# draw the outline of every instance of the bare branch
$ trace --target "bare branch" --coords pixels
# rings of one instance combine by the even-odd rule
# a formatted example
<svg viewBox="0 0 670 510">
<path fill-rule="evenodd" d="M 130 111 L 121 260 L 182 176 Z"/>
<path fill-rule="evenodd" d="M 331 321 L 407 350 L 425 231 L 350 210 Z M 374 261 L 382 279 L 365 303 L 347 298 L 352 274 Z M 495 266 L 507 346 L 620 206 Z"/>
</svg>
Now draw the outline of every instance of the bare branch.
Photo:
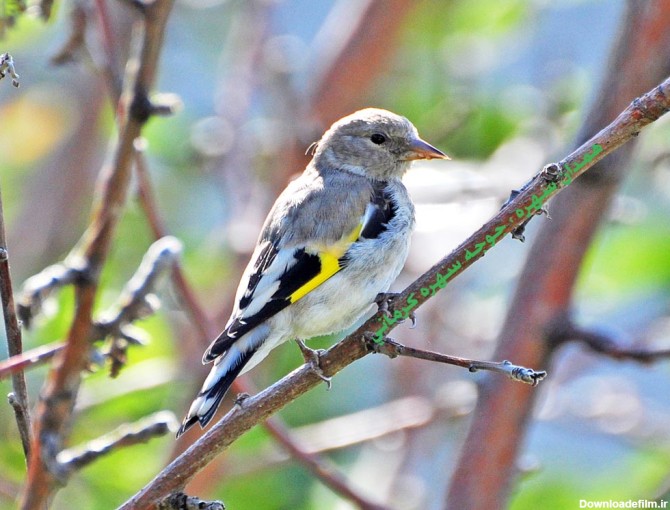
<svg viewBox="0 0 670 510">
<path fill-rule="evenodd" d="M 526 383 L 535 386 L 546 377 L 547 373 L 544 371 L 537 371 L 520 366 L 515 365 L 506 360 L 501 362 L 493 362 L 473 360 L 405 346 L 387 337 L 382 345 L 372 343 L 371 347 L 376 352 L 387 355 L 392 358 L 399 356 L 409 357 L 453 365 L 466 368 L 471 372 L 482 370 L 492 371 L 506 375 L 512 380 Z"/>
<path fill-rule="evenodd" d="M 377 439 L 386 435 L 424 427 L 437 420 L 441 423 L 462 418 L 468 415 L 474 406 L 475 400 L 474 384 L 461 381 L 447 383 L 442 394 L 452 397 L 449 401 L 439 397 L 433 400 L 420 396 L 408 396 L 370 408 L 291 429 L 291 433 L 305 453 L 316 454 L 346 448 Z M 276 445 L 267 445 L 250 458 L 245 456 L 244 463 L 231 452 L 225 458 L 224 471 L 231 477 L 248 475 L 259 470 L 266 470 L 277 464 L 289 461 L 293 458 Z M 463 391 L 463 384 L 472 387 L 473 392 Z M 455 391 L 450 391 L 453 385 Z"/>
<path fill-rule="evenodd" d="M 652 350 L 637 348 L 629 348 L 621 346 L 611 337 L 601 332 L 580 327 L 576 325 L 568 318 L 562 318 L 559 320 L 554 321 L 546 340 L 555 346 L 568 342 L 580 342 L 595 352 L 612 358 L 618 360 L 630 360 L 648 364 L 660 360 L 670 358 L 670 349 Z"/>
<path fill-rule="evenodd" d="M 30 456 L 28 477 L 20 507 L 25 510 L 44 507 L 57 485 L 57 478 L 50 470 L 64 442 L 81 378 L 81 372 L 87 363 L 92 325 L 92 313 L 95 302 L 98 276 L 107 257 L 113 234 L 125 202 L 135 150 L 133 146 L 150 114 L 147 95 L 154 81 L 166 23 L 173 4 L 173 0 L 157 0 L 148 6 L 137 39 L 140 43 L 133 65 L 127 66 L 123 93 L 117 110 L 119 117 L 118 138 L 112 149 L 110 159 L 101 171 L 90 226 L 70 258 L 69 267 L 85 267 L 91 280 L 76 288 L 76 310 L 63 353 L 50 373 L 37 408 L 37 416 L 33 440 L 37 454 Z"/>
<path fill-rule="evenodd" d="M 82 285 L 88 278 L 87 273 L 82 267 L 70 267 L 62 263 L 58 263 L 50 266 L 30 278 L 24 282 L 17 307 L 17 312 L 23 324 L 26 328 L 30 328 L 32 324 L 33 319 L 40 313 L 45 302 L 52 294 L 56 290 L 64 286 L 73 284 L 78 285 Z"/>
<path fill-rule="evenodd" d="M 163 273 L 174 265 L 181 251 L 181 243 L 175 238 L 171 236 L 166 236 L 153 243 L 145 255 L 138 269 L 123 289 L 114 310 L 106 312 L 101 319 L 95 321 L 92 330 L 92 340 L 106 338 L 110 338 L 110 345 L 106 353 L 112 362 L 111 369 L 111 376 L 115 378 L 126 361 L 126 352 L 129 345 L 145 344 L 142 333 L 131 324 L 154 313 L 160 304 L 153 292 L 157 280 Z"/>
<path fill-rule="evenodd" d="M 551 204 L 552 221 L 545 222 L 534 239 L 498 337 L 495 357 L 514 360 L 529 366 L 551 363 L 552 347 L 545 339 L 552 320 L 572 307 L 574 289 L 588 248 L 601 224 L 621 181 L 633 169 L 629 162 L 636 144 L 634 140 L 609 157 L 604 158 L 608 148 L 597 157 L 601 160 Z M 670 68 L 670 3 L 666 0 L 650 0 L 646 2 L 627 2 L 608 62 L 603 62 L 604 78 L 584 119 L 574 146 L 584 143 L 603 146 L 602 133 L 618 143 L 638 134 L 641 125 L 669 110 L 667 81 L 629 106 L 632 100 L 667 78 Z M 514 474 L 508 467 L 515 464 L 533 416 L 532 408 L 537 394 L 520 385 L 491 384 L 489 379 L 481 385 L 476 410 L 458 463 L 451 480 L 445 507 L 480 509 L 505 507 L 512 489 Z M 583 152 L 576 160 L 565 161 L 571 170 L 585 161 Z M 608 129 L 592 138 L 594 132 L 618 116 Z M 654 104 L 651 111 L 647 110 L 649 98 Z M 657 103 L 649 94 L 658 96 Z"/>
<path fill-rule="evenodd" d="M 28 407 L 22 402 L 19 399 L 15 393 L 12 392 L 8 394 L 7 399 L 14 412 L 23 449 L 27 461 L 30 454 L 30 417 Z M 22 371 L 21 374 L 23 376 Z"/>
<path fill-rule="evenodd" d="M 277 426 L 270 420 L 265 421 L 265 427 L 275 439 L 279 441 L 288 452 L 300 463 L 308 468 L 310 472 L 335 492 L 354 503 L 362 510 L 383 510 L 388 507 L 370 501 L 352 488 L 344 476 L 329 462 L 315 453 L 311 453 L 300 447 L 293 439 L 288 431 L 284 430 L 283 426 Z"/>
<path fill-rule="evenodd" d="M 1 192 L 0 195 L 0 298 L 2 302 L 3 316 L 8 346 L 8 352 L 10 356 L 20 355 L 23 350 L 22 334 L 17 317 L 14 301 L 4 222 L 4 215 Z M 9 401 L 13 408 L 26 460 L 30 454 L 30 416 L 28 408 L 28 397 L 25 377 L 22 370 L 18 370 L 12 373 L 12 381 L 14 393 L 10 395 Z"/>
<path fill-rule="evenodd" d="M 143 152 L 136 150 L 135 159 L 135 168 L 137 179 L 139 201 L 155 238 L 158 239 L 167 235 L 167 230 L 161 217 L 156 203 L 147 165 Z M 186 310 L 191 315 L 193 326 L 197 328 L 204 347 L 216 333 L 214 326 L 198 301 L 195 293 L 189 284 L 179 263 L 175 262 L 172 268 L 172 279 L 185 305 Z"/>
<path fill-rule="evenodd" d="M 76 55 L 83 47 L 85 40 L 85 35 L 87 23 L 87 11 L 84 2 L 75 2 L 72 6 L 69 14 L 70 32 L 67 40 L 63 45 L 51 58 L 51 63 L 55 65 L 62 65 L 76 60 Z"/>
<path fill-rule="evenodd" d="M 0 361 L 0 380 L 10 376 L 23 370 L 33 368 L 44 364 L 65 347 L 65 343 L 61 342 L 55 342 L 50 344 L 38 347 L 13 356 L 6 360 Z"/>
<path fill-rule="evenodd" d="M 74 472 L 81 469 L 99 458 L 120 448 L 147 442 L 153 438 L 163 436 L 169 433 L 174 433 L 178 427 L 178 423 L 174 413 L 167 411 L 162 411 L 146 417 L 132 424 L 124 424 L 113 431 L 80 447 L 64 450 L 57 455 L 58 466 L 57 470 L 59 479 L 66 479 Z"/>
<path fill-rule="evenodd" d="M 154 313 L 159 305 L 159 301 L 153 294 L 157 281 L 162 274 L 176 263 L 182 245 L 175 237 L 167 236 L 153 243 L 145 255 L 137 271 L 125 286 L 116 303 L 112 309 L 102 314 L 101 318 L 94 321 L 89 340 L 92 343 L 110 337 L 110 346 L 106 353 L 112 360 L 112 376 L 116 375 L 124 362 L 126 348 L 131 344 L 143 344 L 142 332 L 133 327 L 132 323 Z M 66 346 L 63 342 L 58 342 L 33 349 L 0 362 L 0 380 L 23 369 L 38 366 L 49 360 Z M 44 272 L 32 278 L 45 282 L 47 286 L 53 281 L 48 278 L 41 278 Z M 44 295 L 46 287 L 41 287 L 34 295 Z M 57 286 L 63 285 L 65 280 L 59 279 Z"/>
<path fill-rule="evenodd" d="M 555 185 L 556 176 L 549 166 L 535 176 L 522 191 L 494 217 L 450 254 L 439 262 L 396 297 L 389 307 L 394 318 L 402 319 L 446 285 L 448 281 L 478 259 L 501 238 L 537 212 L 548 199 L 593 165 L 639 133 L 640 129 L 670 110 L 670 78 L 631 104 L 617 119 L 591 139 L 561 161 L 560 183 Z M 122 510 L 149 509 L 167 495 L 181 489 L 199 471 L 242 434 L 321 382 L 320 378 L 311 367 L 304 365 L 263 391 L 245 400 L 241 406 L 236 406 L 185 452 L 164 469 L 157 477 L 123 505 Z M 371 334 L 382 341 L 387 332 L 398 324 L 398 320 L 390 324 L 386 313 L 379 311 L 353 333 L 320 356 L 320 368 L 324 375 L 330 376 L 369 353 L 361 338 Z M 593 152 L 596 144 L 602 150 Z"/>
</svg>

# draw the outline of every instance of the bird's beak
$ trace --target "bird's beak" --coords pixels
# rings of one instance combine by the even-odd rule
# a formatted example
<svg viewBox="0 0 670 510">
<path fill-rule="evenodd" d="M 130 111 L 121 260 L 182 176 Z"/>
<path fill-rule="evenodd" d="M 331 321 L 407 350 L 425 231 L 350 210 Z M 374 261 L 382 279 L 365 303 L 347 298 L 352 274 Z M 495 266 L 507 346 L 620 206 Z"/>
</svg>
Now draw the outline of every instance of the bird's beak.
<svg viewBox="0 0 670 510">
<path fill-rule="evenodd" d="M 419 138 L 416 138 L 410 143 L 409 148 L 402 159 L 410 161 L 420 159 L 443 159 L 450 160 L 451 158 L 438 149 Z"/>
</svg>

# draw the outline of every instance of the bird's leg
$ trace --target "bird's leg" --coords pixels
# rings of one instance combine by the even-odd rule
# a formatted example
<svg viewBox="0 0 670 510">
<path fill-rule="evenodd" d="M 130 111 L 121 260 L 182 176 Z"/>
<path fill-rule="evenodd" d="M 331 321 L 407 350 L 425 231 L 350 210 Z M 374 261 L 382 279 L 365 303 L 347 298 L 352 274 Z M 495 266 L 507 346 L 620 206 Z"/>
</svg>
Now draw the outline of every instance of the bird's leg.
<svg viewBox="0 0 670 510">
<path fill-rule="evenodd" d="M 410 319 L 411 323 L 410 329 L 412 329 L 416 328 L 417 323 L 417 319 L 416 315 L 414 311 L 410 311 L 408 317 Z"/>
<path fill-rule="evenodd" d="M 378 310 L 385 314 L 387 317 L 392 318 L 393 316 L 389 309 L 389 304 L 397 298 L 401 294 L 397 293 L 379 293 L 376 297 L 374 302 L 378 305 Z M 417 323 L 417 319 L 414 311 L 409 311 L 408 317 L 411 321 L 412 325 L 411 325 L 410 329 L 414 329 Z M 405 318 L 397 321 L 398 322 L 404 322 Z"/>
<path fill-rule="evenodd" d="M 378 310 L 383 312 L 387 317 L 393 317 L 389 310 L 389 304 L 400 294 L 396 293 L 379 293 L 375 298 L 374 302 L 378 306 Z"/>
<path fill-rule="evenodd" d="M 296 338 L 296 343 L 300 349 L 306 364 L 308 364 L 311 368 L 327 385 L 327 389 L 330 389 L 332 384 L 332 378 L 325 375 L 320 365 L 320 355 L 325 352 L 323 349 L 314 350 L 309 348 L 302 340 Z"/>
</svg>

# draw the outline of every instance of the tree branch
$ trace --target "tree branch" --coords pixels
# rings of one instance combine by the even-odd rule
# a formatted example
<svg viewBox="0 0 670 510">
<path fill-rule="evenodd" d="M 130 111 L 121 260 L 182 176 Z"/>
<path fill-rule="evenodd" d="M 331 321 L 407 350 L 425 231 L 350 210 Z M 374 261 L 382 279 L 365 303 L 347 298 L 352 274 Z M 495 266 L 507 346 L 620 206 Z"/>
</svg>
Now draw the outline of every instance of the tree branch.
<svg viewBox="0 0 670 510">
<path fill-rule="evenodd" d="M 359 508 L 363 510 L 384 510 L 388 507 L 370 501 L 353 489 L 347 480 L 332 464 L 316 453 L 309 452 L 299 446 L 282 424 L 277 424 L 271 419 L 267 419 L 264 424 L 271 436 L 287 450 L 289 454 L 305 467 L 319 480 L 336 493 L 354 503 Z"/>
<path fill-rule="evenodd" d="M 113 310 L 104 313 L 101 319 L 95 320 L 91 333 L 91 342 L 99 339 L 110 338 L 110 345 L 105 353 L 111 360 L 110 376 L 115 378 L 126 361 L 126 352 L 129 345 L 144 345 L 143 334 L 133 326 L 133 322 L 153 314 L 159 308 L 159 301 L 153 293 L 158 279 L 165 271 L 174 267 L 182 248 L 180 241 L 171 236 L 166 236 L 154 242 L 144 256 L 138 269 L 125 286 Z"/>
<path fill-rule="evenodd" d="M 167 19 L 172 7 L 172 0 L 157 0 L 148 6 L 140 24 L 142 29 L 139 33 L 141 42 L 135 65 L 128 65 L 122 97 L 119 106 L 119 134 L 109 162 L 102 169 L 92 214 L 92 221 L 79 246 L 69 257 L 68 267 L 85 267 L 91 281 L 77 287 L 75 315 L 63 353 L 50 373 L 37 408 L 37 416 L 33 439 L 36 452 L 30 459 L 28 477 L 20 507 L 25 510 L 43 507 L 56 487 L 57 479 L 50 469 L 64 442 L 81 378 L 81 372 L 87 361 L 90 345 L 89 341 L 98 277 L 108 253 L 113 233 L 123 208 L 130 178 L 135 142 L 151 112 L 147 95 L 153 83 Z"/>
<path fill-rule="evenodd" d="M 37 274 L 29 278 L 24 282 L 17 307 L 17 313 L 22 323 L 26 328 L 30 328 L 35 317 L 40 314 L 44 303 L 55 291 L 67 285 L 82 285 L 87 282 L 88 276 L 85 270 L 80 267 L 70 267 L 62 263 L 58 263 L 47 267 Z"/>
<path fill-rule="evenodd" d="M 120 448 L 147 442 L 153 438 L 163 436 L 169 433 L 174 433 L 177 429 L 178 423 L 174 413 L 167 411 L 160 411 L 144 418 L 132 424 L 123 424 L 115 430 L 83 445 L 83 446 L 61 451 L 58 455 L 56 472 L 61 480 L 66 479 L 74 473 L 98 459 Z"/>
<path fill-rule="evenodd" d="M 547 376 L 546 371 L 537 371 L 520 366 L 515 365 L 508 361 L 496 362 L 492 362 L 473 360 L 405 346 L 387 337 L 382 344 L 372 344 L 372 347 L 375 351 L 393 358 L 400 356 L 408 357 L 453 365 L 466 368 L 471 372 L 475 372 L 481 370 L 496 372 L 507 376 L 512 380 L 526 383 L 535 386 Z"/>
<path fill-rule="evenodd" d="M 50 344 L 44 345 L 15 355 L 6 360 L 0 361 L 0 380 L 27 369 L 33 368 L 45 363 L 52 358 L 65 347 L 65 343 L 61 342 L 55 342 Z"/>
<path fill-rule="evenodd" d="M 125 286 L 115 304 L 109 311 L 102 313 L 100 318 L 95 320 L 90 331 L 89 343 L 109 338 L 111 346 L 106 354 L 112 359 L 112 376 L 114 377 L 125 361 L 125 350 L 129 344 L 143 344 L 142 333 L 134 328 L 132 323 L 156 312 L 159 303 L 153 294 L 158 278 L 168 269 L 176 264 L 181 250 L 181 243 L 174 237 L 166 236 L 151 245 L 134 275 Z M 66 344 L 62 342 L 57 342 L 38 347 L 0 362 L 0 380 L 25 368 L 33 368 L 46 362 L 63 349 Z M 36 283 L 27 295 L 33 297 L 26 298 L 25 309 L 35 310 L 35 305 L 28 303 L 35 296 L 41 296 L 32 302 L 42 301 L 45 295 L 55 288 L 53 279 L 41 276 L 45 271 L 30 279 Z M 58 280 L 58 288 L 66 282 Z"/>
<path fill-rule="evenodd" d="M 146 160 L 142 152 L 137 151 L 135 157 L 135 168 L 137 179 L 139 201 L 154 237 L 158 239 L 167 235 L 167 230 L 161 217 L 155 200 Z M 195 293 L 188 282 L 180 265 L 177 261 L 172 267 L 172 280 L 178 291 L 192 320 L 192 324 L 196 327 L 204 347 L 216 333 L 211 321 L 198 301 Z"/>
<path fill-rule="evenodd" d="M 546 340 L 549 324 L 572 307 L 573 290 L 586 252 L 623 177 L 630 168 L 629 161 L 635 145 L 634 141 L 613 155 L 601 161 L 551 204 L 552 221 L 545 223 L 536 236 L 518 280 L 515 292 L 499 334 L 495 357 L 514 360 L 528 366 L 549 365 L 553 348 Z M 640 131 L 639 119 L 645 123 L 668 110 L 668 87 L 666 82 L 626 108 L 630 101 L 667 77 L 670 71 L 668 50 L 670 43 L 670 0 L 651 0 L 647 2 L 627 2 L 628 7 L 622 15 L 621 30 L 616 35 L 603 80 L 576 139 L 577 145 L 585 141 L 605 147 L 598 137 L 590 138 L 600 127 L 619 115 L 615 122 L 618 140 L 629 139 Z M 458 463 L 450 482 L 446 507 L 478 510 L 506 507 L 514 476 L 509 467 L 515 464 L 523 444 L 524 435 L 532 419 L 532 407 L 537 394 L 520 385 L 498 384 L 486 379 L 480 385 L 477 407 Z M 649 111 L 647 102 L 653 95 L 658 99 Z M 567 163 L 574 169 L 574 160 Z"/>
<path fill-rule="evenodd" d="M 12 285 L 4 222 L 4 216 L 1 191 L 0 194 L 0 298 L 2 302 L 3 314 L 9 356 L 21 355 L 23 347 L 21 330 L 17 318 Z M 9 395 L 9 402 L 13 409 L 25 456 L 27 461 L 30 454 L 30 416 L 28 408 L 28 397 L 25 378 L 23 370 L 18 370 L 12 373 L 12 382 L 14 393 Z"/>
<path fill-rule="evenodd" d="M 659 360 L 670 358 L 670 349 L 655 350 L 622 347 L 612 338 L 604 333 L 580 327 L 567 317 L 562 317 L 554 321 L 547 336 L 547 341 L 554 347 L 569 342 L 578 342 L 583 344 L 593 351 L 617 360 L 631 360 L 646 364 L 652 363 Z"/>
<path fill-rule="evenodd" d="M 635 101 L 612 123 L 556 165 L 549 165 L 526 185 L 523 190 L 493 218 L 457 248 L 409 286 L 393 300 L 389 308 L 392 313 L 399 312 L 401 318 L 430 298 L 451 279 L 480 258 L 507 233 L 535 214 L 548 199 L 603 158 L 639 133 L 640 129 L 658 118 L 670 109 L 670 78 L 656 88 Z M 136 510 L 149 509 L 170 493 L 181 489 L 195 474 L 245 432 L 321 382 L 320 378 L 310 366 L 304 365 L 263 391 L 245 400 L 228 413 L 184 453 L 169 465 L 151 482 L 122 506 L 122 510 Z M 380 310 L 352 334 L 326 351 L 320 358 L 320 367 L 324 375 L 331 376 L 370 352 L 360 338 L 373 334 L 379 339 L 399 322 L 379 326 L 387 316 Z M 594 145 L 601 146 L 601 151 L 594 151 Z"/>
</svg>

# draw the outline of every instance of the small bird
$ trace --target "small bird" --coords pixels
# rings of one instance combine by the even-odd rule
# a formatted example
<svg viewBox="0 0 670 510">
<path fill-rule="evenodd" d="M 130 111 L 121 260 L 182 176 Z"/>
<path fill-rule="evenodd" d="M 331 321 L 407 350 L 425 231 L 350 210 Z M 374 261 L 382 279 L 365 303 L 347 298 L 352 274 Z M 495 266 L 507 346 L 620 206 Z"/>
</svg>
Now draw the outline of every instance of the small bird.
<svg viewBox="0 0 670 510">
<path fill-rule="evenodd" d="M 213 417 L 222 399 L 236 377 L 257 365 L 273 348 L 290 339 L 296 339 L 303 349 L 302 340 L 342 331 L 355 323 L 370 307 L 380 293 L 385 293 L 401 271 L 408 254 L 410 237 L 415 221 L 413 204 L 401 179 L 414 159 L 450 159 L 445 154 L 421 139 L 412 123 L 403 117 L 382 109 L 366 108 L 336 121 L 314 146 L 312 159 L 301 176 L 291 182 L 278 198 L 267 216 L 252 256 L 238 287 L 231 316 L 223 332 L 210 344 L 203 357 L 203 363 L 215 362 L 177 434 L 177 438 L 197 422 L 204 428 Z"/>
</svg>

